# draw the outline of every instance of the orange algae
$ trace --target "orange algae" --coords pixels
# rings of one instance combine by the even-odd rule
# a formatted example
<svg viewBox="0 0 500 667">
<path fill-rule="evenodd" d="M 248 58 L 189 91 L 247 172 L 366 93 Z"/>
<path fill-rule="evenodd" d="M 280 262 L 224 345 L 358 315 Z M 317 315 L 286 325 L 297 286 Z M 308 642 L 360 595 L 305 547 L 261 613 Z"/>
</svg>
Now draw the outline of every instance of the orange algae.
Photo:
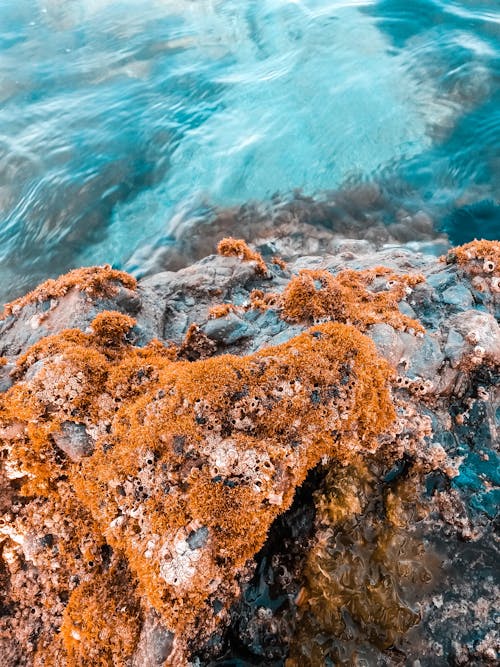
<svg viewBox="0 0 500 667">
<path fill-rule="evenodd" d="M 3 313 L 0 318 L 3 319 L 31 303 L 41 302 L 62 297 L 72 289 L 76 289 L 87 294 L 92 297 L 112 296 L 118 292 L 117 282 L 129 289 L 135 289 L 137 284 L 135 278 L 122 271 L 113 269 L 108 265 L 101 267 L 88 267 L 76 269 L 55 279 L 50 279 L 41 284 L 31 292 L 5 305 Z"/>
<path fill-rule="evenodd" d="M 109 348 L 119 347 L 123 344 L 125 336 L 135 324 L 135 320 L 131 317 L 115 311 L 103 311 L 96 316 L 92 322 L 91 328 L 93 333 L 93 338 L 98 345 L 102 347 Z"/>
<path fill-rule="evenodd" d="M 262 290 L 258 289 L 254 289 L 250 294 L 250 307 L 261 310 L 266 310 L 273 307 L 279 308 L 280 300 L 280 295 L 275 293 L 266 293 Z"/>
<path fill-rule="evenodd" d="M 288 342 L 245 357 L 225 355 L 192 362 L 174 360 L 172 350 L 155 341 L 141 350 L 127 342 L 127 332 L 135 322 L 124 314 L 100 313 L 87 333 L 71 329 L 38 342 L 18 361 L 18 382 L 3 395 L 0 404 L 0 432 L 18 434 L 7 442 L 11 464 L 25 475 L 25 497 L 44 499 L 64 521 L 68 535 L 65 549 L 53 558 L 66 577 L 79 568 L 74 558 L 87 547 L 94 563 L 105 544 L 131 575 L 130 594 L 158 611 L 166 627 L 185 642 L 212 631 L 218 622 L 211 605 L 217 598 L 226 610 L 237 593 L 237 575 L 262 546 L 273 519 L 290 506 L 295 488 L 302 483 L 308 470 L 326 456 L 348 461 L 359 451 L 376 451 L 381 434 L 391 429 L 395 416 L 389 389 L 392 371 L 370 340 L 350 325 L 329 322 L 312 328 Z M 124 592 L 102 563 L 82 584 L 66 591 L 70 599 L 61 614 L 62 652 L 57 664 L 125 664 L 133 652 L 141 609 L 131 602 L 134 611 L 130 623 L 119 611 Z M 92 454 L 75 461 L 61 453 L 54 438 L 69 424 L 81 426 L 93 443 Z M 47 641 L 39 648 L 41 662 L 51 650 Z M 119 634 L 111 640 L 104 626 Z M 79 633 L 90 641 L 78 641 Z"/>
<path fill-rule="evenodd" d="M 390 269 L 379 267 L 375 269 L 363 271 L 345 270 L 334 276 L 326 270 L 302 270 L 291 279 L 280 298 L 280 302 L 284 318 L 292 322 L 312 322 L 332 319 L 350 323 L 364 330 L 368 325 L 384 322 L 398 329 L 412 329 L 419 332 L 425 331 L 420 323 L 400 313 L 398 309 L 398 303 L 406 294 L 407 289 L 424 280 L 420 275 L 409 275 L 395 276 Z M 375 279 L 384 275 L 387 280 L 386 284 L 388 288 L 380 291 L 372 291 L 368 289 Z"/>
<path fill-rule="evenodd" d="M 99 533 L 99 528 L 70 491 L 59 485 L 57 494 L 51 489 L 49 493 L 26 499 L 24 503 L 10 514 L 5 515 L 7 523 L 0 522 L 0 532 L 4 541 L 0 545 L 4 557 L 10 550 L 10 584 L 4 592 L 13 608 L 19 610 L 12 617 L 7 619 L 7 627 L 20 645 L 22 664 L 29 664 L 59 667 L 64 664 L 90 664 L 74 661 L 66 662 L 66 653 L 60 642 L 61 635 L 53 631 L 61 625 L 61 618 L 68 599 L 80 597 L 79 586 L 87 587 L 103 569 L 103 550 L 105 543 Z M 22 551 L 17 553 L 12 551 L 9 536 L 21 535 L 27 547 L 28 559 Z M 21 664 L 9 650 L 12 645 L 9 641 L 2 657 L 6 664 Z M 5 625 L 0 622 L 0 641 L 5 638 Z M 107 595 L 103 590 L 94 589 L 94 598 Z M 133 599 L 133 587 L 129 587 L 129 599 Z M 36 640 L 33 646 L 31 632 L 36 633 Z M 7 441 L 2 437 L 4 448 Z M 94 603 L 88 599 L 89 607 Z M 94 621 L 99 622 L 97 614 Z M 112 623 L 112 616 L 107 622 Z"/>
<path fill-rule="evenodd" d="M 258 274 L 265 275 L 267 274 L 267 267 L 260 253 L 251 250 L 244 240 L 229 237 L 221 240 L 217 247 L 218 254 L 222 256 L 233 256 L 245 261 L 252 261 L 256 263 L 256 271 Z"/>
<path fill-rule="evenodd" d="M 199 327 L 196 323 L 192 323 L 189 327 L 181 344 L 176 353 L 177 359 L 182 360 L 194 361 L 212 356 L 215 352 L 217 347 L 216 343 L 207 336 Z"/>
<path fill-rule="evenodd" d="M 231 312 L 237 311 L 237 307 L 232 304 L 228 303 L 218 304 L 210 308 L 208 312 L 209 318 L 216 319 L 227 316 Z"/>
<path fill-rule="evenodd" d="M 286 270 L 287 266 L 286 262 L 281 258 L 276 256 L 272 258 L 272 264 L 276 265 L 277 266 L 283 270 Z"/>
<path fill-rule="evenodd" d="M 479 240 L 475 240 L 466 244 L 451 249 L 446 256 L 442 259 L 448 263 L 457 263 L 465 268 L 470 273 L 474 275 L 482 274 L 486 276 L 500 276 L 500 241 Z"/>
<path fill-rule="evenodd" d="M 138 641 L 141 617 L 139 601 L 134 594 L 135 585 L 128 572 L 118 565 L 98 574 L 78 587 L 72 595 L 66 608 L 61 628 L 62 646 L 66 653 L 68 664 L 77 666 L 94 665 L 125 667 L 130 664 L 128 656 L 132 655 Z"/>
</svg>

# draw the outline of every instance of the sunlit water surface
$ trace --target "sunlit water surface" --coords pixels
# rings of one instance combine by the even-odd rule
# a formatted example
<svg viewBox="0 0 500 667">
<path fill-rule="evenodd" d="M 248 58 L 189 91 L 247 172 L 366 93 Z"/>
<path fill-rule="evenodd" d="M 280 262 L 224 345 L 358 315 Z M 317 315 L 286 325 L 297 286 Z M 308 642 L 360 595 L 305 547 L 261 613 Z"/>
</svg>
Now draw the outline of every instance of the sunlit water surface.
<svg viewBox="0 0 500 667">
<path fill-rule="evenodd" d="M 500 6 L 497 0 L 364 0 L 148 0 L 1 0 L 0 5 L 0 298 L 12 298 L 43 279 L 82 264 L 109 263 L 140 273 L 146 257 L 191 218 L 213 207 L 268 200 L 277 193 L 285 198 L 297 189 L 317 197 L 348 182 L 381 181 L 402 183 L 456 243 L 476 236 L 500 236 Z"/>
</svg>

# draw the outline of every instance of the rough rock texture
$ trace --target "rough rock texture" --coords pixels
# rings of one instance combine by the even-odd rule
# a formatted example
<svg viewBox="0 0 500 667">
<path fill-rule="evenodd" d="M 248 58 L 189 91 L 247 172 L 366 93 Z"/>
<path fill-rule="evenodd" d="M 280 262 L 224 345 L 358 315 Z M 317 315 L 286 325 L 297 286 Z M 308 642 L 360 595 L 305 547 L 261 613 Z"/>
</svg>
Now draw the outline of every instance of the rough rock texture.
<svg viewBox="0 0 500 667">
<path fill-rule="evenodd" d="M 496 534 L 500 395 L 500 245 L 478 241 L 436 258 L 429 243 L 376 248 L 367 241 L 336 239 L 335 254 L 301 256 L 288 263 L 264 260 L 240 241 L 227 239 L 215 254 L 177 272 L 160 273 L 135 283 L 128 276 L 104 267 L 54 281 L 8 307 L 0 327 L 0 425 L 3 466 L 0 478 L 0 581 L 1 585 L 0 652 L 6 665 L 183 665 L 236 664 L 303 665 L 344 664 L 405 665 L 494 664 L 498 657 L 498 539 Z"/>
</svg>

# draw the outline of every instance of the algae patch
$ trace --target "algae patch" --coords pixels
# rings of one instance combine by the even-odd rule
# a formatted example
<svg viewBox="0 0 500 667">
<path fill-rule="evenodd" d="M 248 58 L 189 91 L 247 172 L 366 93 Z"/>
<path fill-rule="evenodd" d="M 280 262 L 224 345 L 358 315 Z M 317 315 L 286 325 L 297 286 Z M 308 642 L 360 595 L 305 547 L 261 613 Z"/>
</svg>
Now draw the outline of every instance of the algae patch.
<svg viewBox="0 0 500 667">
<path fill-rule="evenodd" d="M 67 294 L 70 290 L 75 289 L 86 294 L 91 298 L 113 295 L 118 291 L 118 284 L 132 290 L 136 290 L 137 282 L 131 275 L 107 266 L 100 267 L 88 267 L 76 269 L 55 279 L 49 279 L 27 294 L 5 305 L 4 310 L 0 317 L 1 320 L 16 313 L 29 304 L 57 299 Z"/>
<path fill-rule="evenodd" d="M 352 326 L 330 322 L 312 328 L 288 342 L 245 357 L 224 355 L 193 362 L 176 360 L 177 352 L 154 341 L 144 348 L 135 348 L 126 339 L 134 320 L 117 312 L 104 312 L 95 319 L 89 333 L 71 329 L 40 341 L 18 360 L 17 382 L 0 400 L 1 433 L 11 475 L 24 479 L 17 515 L 11 515 L 5 533 L 15 561 L 28 560 L 38 568 L 44 589 L 44 604 L 58 610 L 50 624 L 42 624 L 35 655 L 46 664 L 83 664 L 110 654 L 115 665 L 128 660 L 137 640 L 141 620 L 152 607 L 175 637 L 171 664 L 185 661 L 188 644 L 210 633 L 223 619 L 238 592 L 238 578 L 264 542 L 273 519 L 291 505 L 295 488 L 302 483 L 309 469 L 326 457 L 348 462 L 355 453 L 376 451 L 380 435 L 391 430 L 395 417 L 389 386 L 393 371 L 378 355 L 372 342 Z M 111 613 L 125 592 L 112 587 L 109 573 L 118 568 L 128 574 L 132 614 Z M 91 445 L 82 448 L 81 455 L 68 456 L 60 442 L 72 427 Z M 51 531 L 52 563 L 48 563 L 46 549 L 24 549 L 29 535 Z M 101 626 L 104 613 L 107 627 L 116 628 L 124 640 L 110 643 Z"/>
<path fill-rule="evenodd" d="M 397 409 L 390 390 L 396 375 L 364 332 L 372 324 L 384 322 L 399 330 L 421 333 L 421 324 L 399 312 L 398 303 L 423 277 L 401 275 L 381 267 L 365 271 L 300 271 L 279 295 L 255 289 L 247 306 L 213 305 L 206 317 L 219 318 L 239 309 L 276 307 L 284 320 L 301 323 L 304 331 L 287 342 L 244 356 L 227 355 L 192 321 L 181 344 L 168 346 L 154 339 L 144 347 L 133 346 L 134 318 L 114 311 L 100 312 L 86 332 L 72 328 L 40 340 L 17 359 L 13 386 L 0 396 L 0 435 L 3 445 L 4 473 L 14 497 L 2 525 L 4 562 L 12 587 L 8 598 L 16 607 L 13 629 L 21 639 L 29 608 L 45 608 L 36 623 L 37 639 L 25 641 L 36 665 L 127 664 L 143 651 L 144 629 L 154 617 L 168 664 L 185 665 L 190 655 L 228 622 L 230 610 L 274 519 L 290 507 L 296 489 L 319 462 L 332 462 L 332 477 L 339 466 L 352 486 L 341 491 L 341 502 L 330 502 L 327 513 L 332 524 L 349 522 L 363 509 L 353 489 L 366 483 L 362 457 L 396 446 L 405 419 Z M 119 284 L 134 290 L 133 279 L 105 267 L 94 276 L 86 269 L 41 287 L 6 310 L 13 313 L 34 301 L 56 298 L 74 288 L 92 297 L 114 292 Z M 370 596 L 370 608 L 396 609 L 401 633 L 416 619 L 391 588 L 382 601 L 383 577 Z M 255 277 L 269 278 L 264 260 L 241 241 L 226 238 L 219 246 L 220 254 L 255 263 Z M 334 593 L 367 628 L 371 620 L 360 611 L 362 602 L 340 588 Z M 306 574 L 313 585 L 322 586 L 320 552 L 313 549 Z M 360 582 L 347 553 L 345 566 L 351 589 Z M 373 630 L 391 639 L 392 626 L 389 622 Z M 398 536 L 381 533 L 379 542 L 385 546 Z M 330 612 L 333 633 L 341 627 Z"/>
</svg>

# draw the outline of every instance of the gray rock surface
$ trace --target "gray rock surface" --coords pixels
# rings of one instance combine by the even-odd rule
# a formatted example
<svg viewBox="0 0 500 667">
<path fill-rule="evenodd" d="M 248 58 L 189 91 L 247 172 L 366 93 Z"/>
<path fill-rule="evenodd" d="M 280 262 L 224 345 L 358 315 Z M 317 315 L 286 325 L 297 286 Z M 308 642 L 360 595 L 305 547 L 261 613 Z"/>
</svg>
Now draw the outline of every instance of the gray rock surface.
<svg viewBox="0 0 500 667">
<path fill-rule="evenodd" d="M 67 421 L 61 424 L 61 431 L 53 434 L 53 439 L 57 447 L 67 455 L 72 461 L 77 461 L 84 457 L 91 455 L 94 449 L 92 441 L 87 432 L 84 424 Z"/>
</svg>

